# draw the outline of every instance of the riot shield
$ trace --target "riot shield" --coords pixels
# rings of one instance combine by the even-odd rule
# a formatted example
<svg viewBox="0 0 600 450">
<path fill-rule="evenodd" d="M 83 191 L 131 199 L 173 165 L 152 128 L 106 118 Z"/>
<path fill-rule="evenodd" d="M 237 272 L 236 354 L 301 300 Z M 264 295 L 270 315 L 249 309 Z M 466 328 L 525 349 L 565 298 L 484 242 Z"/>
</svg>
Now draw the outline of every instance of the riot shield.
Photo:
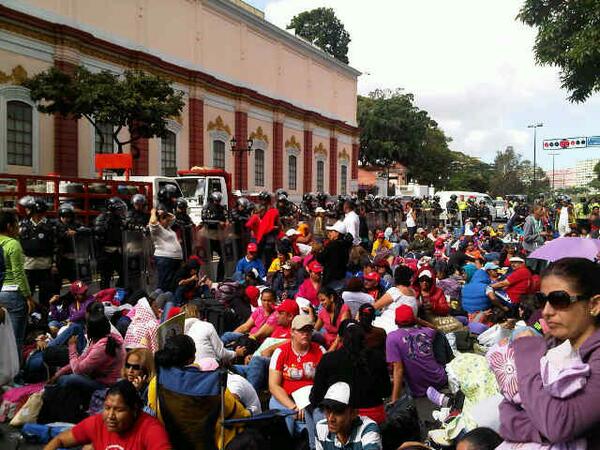
<svg viewBox="0 0 600 450">
<path fill-rule="evenodd" d="M 224 268 L 224 274 L 225 278 L 231 278 L 234 274 L 237 263 L 242 256 L 240 253 L 240 246 L 239 244 L 241 237 L 235 233 L 233 227 L 230 225 L 221 231 L 222 253 Z"/>
<path fill-rule="evenodd" d="M 369 230 L 371 230 L 373 233 L 377 225 L 376 224 L 377 220 L 376 219 L 377 216 L 375 212 L 368 212 L 367 215 L 367 223 Z"/>
<path fill-rule="evenodd" d="M 201 259 L 205 273 L 212 281 L 221 281 L 226 278 L 231 278 L 234 273 L 235 267 L 240 257 L 238 238 L 231 226 L 223 228 L 219 225 L 205 221 L 197 230 L 194 234 L 195 238 L 194 247 L 195 254 Z"/>
<path fill-rule="evenodd" d="M 150 240 L 149 236 L 146 236 L 143 232 L 135 230 L 128 230 L 123 232 L 123 268 L 124 286 L 130 292 L 134 292 L 140 289 L 146 289 L 151 288 L 149 273 L 150 270 L 147 252 L 145 248 Z"/>
<path fill-rule="evenodd" d="M 73 241 L 75 272 L 76 279 L 82 281 L 88 285 L 92 282 L 96 268 L 96 261 L 93 237 L 91 232 L 79 232 L 74 236 L 72 237 Z"/>
</svg>

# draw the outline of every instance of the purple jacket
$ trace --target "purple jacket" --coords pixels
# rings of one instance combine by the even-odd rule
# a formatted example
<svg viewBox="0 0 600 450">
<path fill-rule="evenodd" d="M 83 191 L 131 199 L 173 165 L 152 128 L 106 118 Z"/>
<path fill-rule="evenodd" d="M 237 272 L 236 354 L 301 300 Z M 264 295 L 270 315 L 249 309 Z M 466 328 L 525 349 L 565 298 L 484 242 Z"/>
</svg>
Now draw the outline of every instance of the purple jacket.
<svg viewBox="0 0 600 450">
<path fill-rule="evenodd" d="M 67 319 L 71 322 L 80 322 L 85 320 L 85 314 L 87 306 L 95 300 L 93 296 L 89 296 L 79 305 L 79 309 L 76 308 L 76 304 L 75 300 L 71 296 L 72 300 L 68 303 L 68 316 L 64 306 L 62 310 L 63 311 L 59 311 L 56 304 L 52 304 L 50 307 L 50 315 L 53 320 L 63 321 Z"/>
<path fill-rule="evenodd" d="M 500 404 L 500 434 L 505 440 L 513 442 L 559 443 L 571 441 L 583 437 L 588 438 L 588 449 L 600 449 L 600 386 L 600 329 L 584 342 L 579 351 L 583 362 L 589 364 L 591 373 L 584 388 L 572 396 L 562 399 L 553 397 L 543 386 L 540 371 L 540 360 L 547 350 L 547 342 L 541 337 L 524 337 L 513 342 L 518 381 L 518 386 L 522 404 L 518 406 L 505 400 Z"/>
</svg>

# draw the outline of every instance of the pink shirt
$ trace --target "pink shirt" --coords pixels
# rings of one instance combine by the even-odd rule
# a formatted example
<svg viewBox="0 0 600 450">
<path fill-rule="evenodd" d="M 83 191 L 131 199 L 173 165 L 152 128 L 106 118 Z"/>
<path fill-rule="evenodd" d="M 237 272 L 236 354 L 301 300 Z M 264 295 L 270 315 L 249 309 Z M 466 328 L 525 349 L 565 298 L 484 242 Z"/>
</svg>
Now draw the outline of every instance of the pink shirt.
<svg viewBox="0 0 600 450">
<path fill-rule="evenodd" d="M 272 326 L 277 326 L 277 314 L 274 310 L 268 317 L 262 307 L 255 310 L 251 315 L 255 325 L 250 329 L 250 334 L 256 333 L 265 323 Z"/>
<path fill-rule="evenodd" d="M 307 278 L 300 286 L 296 295 L 296 297 L 301 297 L 306 299 L 310 301 L 313 306 L 318 306 L 319 303 L 318 298 L 318 290 L 314 286 L 310 278 Z"/>
<path fill-rule="evenodd" d="M 325 308 L 321 308 L 319 311 L 318 316 L 323 322 L 323 328 L 325 331 L 324 335 L 327 347 L 329 347 L 335 340 L 337 336 L 339 326 L 342 321 L 343 316 L 349 313 L 349 307 L 344 303 L 341 308 L 335 324 L 331 324 L 331 318 L 330 313 L 325 310 Z"/>
</svg>

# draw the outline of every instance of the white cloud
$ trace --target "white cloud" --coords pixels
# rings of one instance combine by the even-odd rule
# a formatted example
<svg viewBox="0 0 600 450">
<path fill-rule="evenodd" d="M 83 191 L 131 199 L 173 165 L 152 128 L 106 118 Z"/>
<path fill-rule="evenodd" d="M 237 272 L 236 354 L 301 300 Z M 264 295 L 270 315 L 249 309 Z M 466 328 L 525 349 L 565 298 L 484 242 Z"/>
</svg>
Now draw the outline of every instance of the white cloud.
<svg viewBox="0 0 600 450">
<path fill-rule="evenodd" d="M 547 135 L 595 133 L 592 129 L 600 112 L 600 103 L 596 97 L 583 105 L 572 105 L 565 101 L 567 93 L 561 89 L 556 69 L 536 66 L 532 50 L 536 32 L 515 19 L 523 0 L 452 0 L 372 0 L 368 2 L 357 0 L 277 0 L 266 4 L 266 18 L 284 29 L 294 14 L 320 6 L 333 7 L 351 35 L 349 58 L 352 66 L 366 73 L 359 80 L 359 92 L 364 94 L 376 88 L 402 88 L 415 94 L 417 104 L 429 113 L 453 139 L 452 148 L 491 160 L 496 151 L 510 144 L 525 155 L 532 146 L 532 137 L 525 126 L 534 121 L 545 121 Z"/>
</svg>

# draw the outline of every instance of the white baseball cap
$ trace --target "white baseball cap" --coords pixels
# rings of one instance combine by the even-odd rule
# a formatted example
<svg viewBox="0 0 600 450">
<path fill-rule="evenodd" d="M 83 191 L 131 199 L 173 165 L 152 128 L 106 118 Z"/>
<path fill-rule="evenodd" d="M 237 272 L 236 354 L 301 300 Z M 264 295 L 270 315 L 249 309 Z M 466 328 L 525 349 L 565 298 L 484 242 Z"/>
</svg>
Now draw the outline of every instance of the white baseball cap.
<svg viewBox="0 0 600 450">
<path fill-rule="evenodd" d="M 323 407 L 329 408 L 335 411 L 342 411 L 346 409 L 350 404 L 350 387 L 348 383 L 344 382 L 336 382 L 329 387 L 320 406 Z"/>
<path fill-rule="evenodd" d="M 297 235 L 300 235 L 301 233 L 295 229 L 291 228 L 292 229 L 288 229 L 285 234 L 289 237 Z"/>
<path fill-rule="evenodd" d="M 523 263 L 526 261 L 523 258 L 514 256 L 516 257 L 511 257 L 509 260 L 509 262 L 518 262 Z"/>
<path fill-rule="evenodd" d="M 326 227 L 326 230 L 331 231 L 336 231 L 341 234 L 345 234 L 348 232 L 347 231 L 346 227 L 342 221 L 337 221 L 334 225 Z"/>
</svg>

